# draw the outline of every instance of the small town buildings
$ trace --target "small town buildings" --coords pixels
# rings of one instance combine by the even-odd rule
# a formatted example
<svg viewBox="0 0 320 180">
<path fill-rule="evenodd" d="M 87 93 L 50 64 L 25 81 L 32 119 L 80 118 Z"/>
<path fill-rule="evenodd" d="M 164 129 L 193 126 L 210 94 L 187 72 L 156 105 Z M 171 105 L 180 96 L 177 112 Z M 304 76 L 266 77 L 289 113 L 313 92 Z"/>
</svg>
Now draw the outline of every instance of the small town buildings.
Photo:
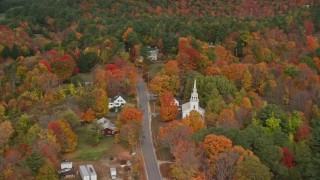
<svg viewBox="0 0 320 180">
<path fill-rule="evenodd" d="M 68 169 L 66 168 L 71 169 L 72 167 L 72 162 L 68 161 L 69 160 L 65 160 L 61 162 L 61 169 Z"/>
<path fill-rule="evenodd" d="M 65 179 L 72 179 L 76 178 L 77 172 L 73 170 L 68 171 L 64 172 L 63 172 L 59 174 L 59 176 L 64 178 Z"/>
<path fill-rule="evenodd" d="M 86 166 L 84 165 L 83 165 L 79 167 L 79 173 L 82 179 L 83 180 L 90 180 L 90 176 L 88 171 L 87 170 Z"/>
<path fill-rule="evenodd" d="M 127 99 L 125 95 L 121 94 L 118 94 L 118 95 L 112 98 L 109 98 L 109 106 L 108 104 L 109 109 L 113 108 L 117 108 L 122 106 L 123 105 L 127 103 Z"/>
<path fill-rule="evenodd" d="M 110 120 L 103 117 L 104 118 L 99 119 L 97 122 L 103 127 L 102 134 L 106 136 L 114 135 L 115 129 L 116 129 L 115 124 L 111 123 Z"/>
<path fill-rule="evenodd" d="M 182 105 L 182 118 L 184 118 L 190 114 L 190 111 L 195 110 L 200 113 L 202 117 L 204 117 L 205 111 L 204 109 L 199 106 L 199 102 L 197 90 L 196 85 L 196 79 L 194 82 L 194 86 L 193 91 L 191 95 L 190 101 L 189 102 Z"/>
<path fill-rule="evenodd" d="M 79 172 L 82 179 L 83 180 L 97 180 L 97 174 L 94 169 L 92 165 L 90 164 L 88 165 L 83 165 L 79 166 Z"/>
<path fill-rule="evenodd" d="M 90 180 L 97 180 L 97 174 L 94 169 L 92 165 L 90 164 L 88 165 L 86 165 L 86 167 L 90 176 Z"/>
</svg>

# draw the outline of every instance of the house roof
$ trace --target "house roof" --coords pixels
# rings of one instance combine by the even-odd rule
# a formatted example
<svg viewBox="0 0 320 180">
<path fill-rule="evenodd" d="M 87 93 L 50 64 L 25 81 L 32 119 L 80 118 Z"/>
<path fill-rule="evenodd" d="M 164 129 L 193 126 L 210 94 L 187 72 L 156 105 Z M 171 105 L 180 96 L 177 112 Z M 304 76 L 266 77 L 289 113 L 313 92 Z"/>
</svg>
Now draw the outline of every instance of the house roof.
<svg viewBox="0 0 320 180">
<path fill-rule="evenodd" d="M 97 121 L 97 122 L 102 125 L 102 126 L 104 129 L 108 128 L 112 130 L 115 130 L 116 128 L 114 124 L 110 122 L 110 120 L 104 117 L 100 119 Z"/>
<path fill-rule="evenodd" d="M 109 102 L 114 102 L 114 101 L 120 97 L 121 96 L 126 102 L 127 100 L 127 96 L 121 93 L 120 93 L 116 96 L 114 96 L 111 100 L 111 101 L 110 100 L 109 98 Z"/>
</svg>

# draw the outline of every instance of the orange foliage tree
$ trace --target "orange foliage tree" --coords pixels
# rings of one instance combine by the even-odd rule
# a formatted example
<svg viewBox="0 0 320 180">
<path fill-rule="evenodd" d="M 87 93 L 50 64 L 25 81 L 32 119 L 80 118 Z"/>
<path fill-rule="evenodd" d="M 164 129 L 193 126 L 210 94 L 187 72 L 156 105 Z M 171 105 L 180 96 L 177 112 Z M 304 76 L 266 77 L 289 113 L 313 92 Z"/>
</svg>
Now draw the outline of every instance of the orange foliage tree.
<svg viewBox="0 0 320 180">
<path fill-rule="evenodd" d="M 203 142 L 203 147 L 208 156 L 211 161 L 214 161 L 216 158 L 218 154 L 232 147 L 232 141 L 228 138 L 224 136 L 220 136 L 213 134 L 211 134 L 206 136 Z"/>
<path fill-rule="evenodd" d="M 199 68 L 202 63 L 200 59 L 200 53 L 194 48 L 190 45 L 191 41 L 191 39 L 189 38 L 180 38 L 179 41 L 179 45 L 178 43 L 179 48 L 178 61 L 178 65 L 181 71 L 185 73 L 191 70 L 195 70 Z"/>
<path fill-rule="evenodd" d="M 166 75 L 170 76 L 171 75 L 177 75 L 179 74 L 179 70 L 178 63 L 176 60 L 170 60 L 166 63 L 165 67 L 165 71 Z"/>
<path fill-rule="evenodd" d="M 174 97 L 171 92 L 167 91 L 166 91 L 162 93 L 160 97 L 161 111 L 161 116 L 164 121 L 168 121 L 172 120 L 177 116 L 178 110 L 178 109 L 175 103 L 174 98 Z"/>
<path fill-rule="evenodd" d="M 57 121 L 53 121 L 48 125 L 48 129 L 51 130 L 56 137 L 58 142 L 61 144 L 61 152 L 65 153 L 72 152 L 75 150 L 78 144 L 78 142 L 77 135 L 73 132 L 71 127 L 69 123 L 65 119 L 61 119 Z"/>
<path fill-rule="evenodd" d="M 319 47 L 318 40 L 316 37 L 311 36 L 307 36 L 306 38 L 307 44 L 307 48 L 308 52 L 312 52 L 318 48 Z"/>
<path fill-rule="evenodd" d="M 86 110 L 87 111 L 83 113 L 82 116 L 83 120 L 86 122 L 91 123 L 95 118 L 95 112 L 90 108 Z"/>
<path fill-rule="evenodd" d="M 163 75 L 159 75 L 157 76 L 151 80 L 149 87 L 151 91 L 151 92 L 156 93 L 159 97 L 163 92 L 168 91 L 175 95 L 176 95 L 178 90 L 180 86 L 180 84 L 179 77 L 177 76 L 172 75 L 172 76 Z"/>
<path fill-rule="evenodd" d="M 192 130 L 194 133 L 204 128 L 205 128 L 205 124 L 204 121 L 201 116 L 197 111 L 193 110 L 192 110 L 189 115 L 190 116 L 186 116 L 182 121 L 185 125 L 190 126 Z"/>
<path fill-rule="evenodd" d="M 124 142 L 128 143 L 131 148 L 134 148 L 138 142 L 143 116 L 142 112 L 138 109 L 129 106 L 125 106 L 122 110 L 118 118 L 115 123 L 116 123 L 117 131 L 121 132 L 117 134 L 116 133 L 115 139 L 116 137 L 116 142 L 124 141 Z"/>
<path fill-rule="evenodd" d="M 138 109 L 133 107 L 127 106 L 125 107 L 124 107 L 119 116 L 119 118 L 123 123 L 127 123 L 131 121 L 143 122 L 142 121 L 143 115 L 141 111 Z"/>
</svg>

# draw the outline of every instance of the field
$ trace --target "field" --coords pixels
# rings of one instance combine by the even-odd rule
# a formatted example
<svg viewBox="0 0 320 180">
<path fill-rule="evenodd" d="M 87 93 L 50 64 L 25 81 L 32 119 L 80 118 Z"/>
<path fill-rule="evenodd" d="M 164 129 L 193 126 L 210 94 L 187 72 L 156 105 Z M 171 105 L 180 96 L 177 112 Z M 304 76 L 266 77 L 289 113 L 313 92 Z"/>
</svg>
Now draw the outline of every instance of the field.
<svg viewBox="0 0 320 180">
<path fill-rule="evenodd" d="M 91 138 L 88 132 L 89 132 L 89 127 L 88 125 L 86 126 L 80 127 L 75 130 L 76 133 L 78 137 L 78 147 L 76 151 L 73 153 L 75 153 L 75 157 L 73 157 L 77 160 L 88 161 L 95 161 L 101 159 L 110 149 L 114 144 L 114 138 L 112 137 L 103 137 L 103 138 L 100 143 L 96 146 L 94 146 L 90 145 L 90 138 Z"/>
</svg>

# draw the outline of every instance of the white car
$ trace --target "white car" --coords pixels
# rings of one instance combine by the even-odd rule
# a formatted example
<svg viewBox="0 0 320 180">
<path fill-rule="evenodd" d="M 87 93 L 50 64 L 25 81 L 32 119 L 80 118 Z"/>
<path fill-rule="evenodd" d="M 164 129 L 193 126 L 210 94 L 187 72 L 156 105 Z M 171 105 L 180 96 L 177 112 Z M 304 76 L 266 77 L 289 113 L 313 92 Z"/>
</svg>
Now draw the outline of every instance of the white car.
<svg viewBox="0 0 320 180">
<path fill-rule="evenodd" d="M 72 169 L 68 168 L 64 168 L 66 169 L 62 169 L 58 171 L 59 174 L 70 171 Z"/>
</svg>

